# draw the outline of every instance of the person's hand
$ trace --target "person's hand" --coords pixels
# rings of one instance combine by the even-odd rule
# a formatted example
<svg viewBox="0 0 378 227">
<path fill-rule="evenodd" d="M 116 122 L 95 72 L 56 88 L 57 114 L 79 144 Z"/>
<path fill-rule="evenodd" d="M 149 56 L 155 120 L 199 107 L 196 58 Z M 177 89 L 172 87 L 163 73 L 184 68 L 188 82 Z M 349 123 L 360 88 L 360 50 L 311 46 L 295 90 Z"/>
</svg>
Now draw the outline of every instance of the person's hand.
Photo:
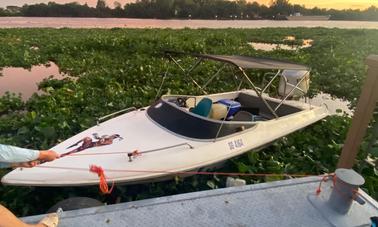
<svg viewBox="0 0 378 227">
<path fill-rule="evenodd" d="M 13 169 L 14 168 L 20 167 L 23 168 L 30 168 L 34 167 L 39 164 L 39 161 L 31 161 L 29 162 L 16 163 L 12 164 Z"/>
<path fill-rule="evenodd" d="M 54 151 L 50 150 L 41 150 L 39 155 L 38 160 L 44 162 L 52 161 L 60 157 L 60 155 Z"/>
</svg>

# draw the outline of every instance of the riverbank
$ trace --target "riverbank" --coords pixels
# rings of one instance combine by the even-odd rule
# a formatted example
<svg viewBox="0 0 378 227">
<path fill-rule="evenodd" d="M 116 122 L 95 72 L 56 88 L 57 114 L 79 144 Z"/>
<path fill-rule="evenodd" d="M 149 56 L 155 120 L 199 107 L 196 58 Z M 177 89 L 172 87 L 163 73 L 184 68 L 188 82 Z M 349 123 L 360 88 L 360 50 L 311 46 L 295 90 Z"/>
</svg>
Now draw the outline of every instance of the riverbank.
<svg viewBox="0 0 378 227">
<path fill-rule="evenodd" d="M 309 28 L 316 27 L 332 28 L 353 29 L 378 29 L 378 21 L 338 21 L 334 20 L 324 21 L 289 21 L 267 20 L 186 20 L 170 19 L 166 20 L 152 19 L 113 18 L 83 18 L 47 17 L 0 17 L 0 28 L 67 28 L 65 27 L 72 28 L 170 28 L 174 29 L 193 28 L 193 29 L 204 28 L 220 29 L 225 28 L 262 28 L 277 27 L 286 28 L 305 27 Z"/>
</svg>

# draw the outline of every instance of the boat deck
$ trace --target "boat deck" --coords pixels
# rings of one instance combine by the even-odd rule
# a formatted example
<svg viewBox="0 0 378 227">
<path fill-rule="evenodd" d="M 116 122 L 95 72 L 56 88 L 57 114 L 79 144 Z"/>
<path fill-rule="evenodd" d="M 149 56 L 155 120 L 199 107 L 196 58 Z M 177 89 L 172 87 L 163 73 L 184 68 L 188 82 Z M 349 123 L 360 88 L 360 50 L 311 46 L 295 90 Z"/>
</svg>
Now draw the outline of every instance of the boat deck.
<svg viewBox="0 0 378 227">
<path fill-rule="evenodd" d="M 315 191 L 319 184 L 321 177 L 306 177 L 301 178 L 258 184 L 204 191 L 157 198 L 106 206 L 63 212 L 61 216 L 59 227 L 74 226 L 89 226 L 93 227 L 102 226 L 144 226 L 182 226 L 261 226 L 370 226 L 370 216 L 378 216 L 378 203 L 365 193 L 361 192 L 366 202 L 363 206 L 355 202 L 349 215 L 340 215 L 322 206 L 329 196 L 331 185 L 330 181 L 323 183 L 323 190 L 319 196 L 315 196 Z M 29 222 L 38 222 L 44 215 L 22 218 Z"/>
</svg>

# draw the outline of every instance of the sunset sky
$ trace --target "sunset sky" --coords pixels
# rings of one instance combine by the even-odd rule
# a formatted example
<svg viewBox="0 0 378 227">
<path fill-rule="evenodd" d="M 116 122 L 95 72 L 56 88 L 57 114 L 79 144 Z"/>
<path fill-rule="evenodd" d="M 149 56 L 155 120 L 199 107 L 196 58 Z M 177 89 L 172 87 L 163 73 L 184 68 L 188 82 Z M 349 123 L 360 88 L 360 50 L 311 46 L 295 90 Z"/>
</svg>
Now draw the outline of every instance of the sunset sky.
<svg viewBox="0 0 378 227">
<path fill-rule="evenodd" d="M 359 9 L 364 9 L 372 5 L 378 7 L 378 0 L 288 0 L 293 4 L 300 4 L 305 6 L 311 8 L 316 6 L 322 8 L 329 8 L 344 9 L 348 8 Z M 4 7 L 8 5 L 16 5 L 21 6 L 24 4 L 46 3 L 52 0 L 48 0 L 0 0 L 0 7 Z M 81 4 L 86 3 L 91 6 L 95 6 L 97 1 L 98 0 L 75 0 Z M 74 0 L 53 0 L 58 3 L 66 3 L 76 1 Z M 132 2 L 134 0 L 116 0 L 123 5 L 128 2 Z M 256 0 L 260 3 L 269 4 L 272 0 Z M 112 7 L 115 0 L 106 0 L 107 4 Z"/>
</svg>

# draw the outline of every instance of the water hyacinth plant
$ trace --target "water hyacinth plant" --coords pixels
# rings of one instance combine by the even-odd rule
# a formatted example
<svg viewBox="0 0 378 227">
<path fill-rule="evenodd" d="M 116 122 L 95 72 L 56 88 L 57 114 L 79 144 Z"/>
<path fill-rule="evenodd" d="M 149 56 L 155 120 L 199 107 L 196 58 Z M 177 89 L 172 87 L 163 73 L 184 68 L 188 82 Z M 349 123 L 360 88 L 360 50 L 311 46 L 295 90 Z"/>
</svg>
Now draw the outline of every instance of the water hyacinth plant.
<svg viewBox="0 0 378 227">
<path fill-rule="evenodd" d="M 9 66 L 29 68 L 33 65 L 44 64 L 51 61 L 57 64 L 61 71 L 73 77 L 62 80 L 46 79 L 38 87 L 45 92 L 39 95 L 35 94 L 25 103 L 17 95 L 7 94 L 0 98 L 0 143 L 9 144 L 38 149 L 46 149 L 95 124 L 96 118 L 130 106 L 142 107 L 148 105 L 154 100 L 166 68 L 166 61 L 161 54 L 163 50 L 172 50 L 216 54 L 229 54 L 268 57 L 293 61 L 310 66 L 312 71 L 310 95 L 324 92 L 351 102 L 353 108 L 359 95 L 361 84 L 366 74 L 365 58 L 370 54 L 378 54 L 378 30 L 307 28 L 222 29 L 184 29 L 180 30 L 166 29 L 54 29 L 0 29 L 0 68 Z M 256 173 L 320 174 L 334 171 L 351 120 L 348 115 L 331 116 L 315 124 L 281 139 L 257 153 L 251 152 L 227 162 L 220 171 L 227 172 Z M 118 186 L 113 194 L 109 196 L 99 195 L 96 187 L 67 188 L 0 187 L 0 202 L 19 215 L 28 215 L 45 212 L 48 208 L 58 201 L 71 196 L 86 196 L 95 198 L 108 203 L 120 202 L 222 187 L 225 187 L 225 177 L 217 176 L 194 176 L 183 179 L 177 177 L 174 181 L 127 186 Z M 355 168 L 367 179 L 363 189 L 378 200 L 378 179 L 376 142 L 369 153 L 369 140 L 362 145 Z M 300 44 L 300 40 L 313 39 L 311 47 L 294 50 L 276 49 L 272 51 L 254 50 L 248 42 L 287 43 L 284 39 L 289 36 L 295 36 L 291 43 Z M 174 69 L 162 91 L 181 94 L 198 93 L 196 89 L 188 85 L 184 78 L 174 77 Z M 248 183 L 255 183 L 283 179 L 282 177 L 244 177 Z M 220 91 L 230 90 L 231 86 L 228 80 L 217 80 L 215 90 Z M 200 82 L 203 75 L 217 68 L 216 64 L 203 67 L 197 78 Z M 372 139 L 373 127 L 368 132 L 367 139 Z M 8 170 L 0 170 L 0 176 L 4 175 Z"/>
</svg>

